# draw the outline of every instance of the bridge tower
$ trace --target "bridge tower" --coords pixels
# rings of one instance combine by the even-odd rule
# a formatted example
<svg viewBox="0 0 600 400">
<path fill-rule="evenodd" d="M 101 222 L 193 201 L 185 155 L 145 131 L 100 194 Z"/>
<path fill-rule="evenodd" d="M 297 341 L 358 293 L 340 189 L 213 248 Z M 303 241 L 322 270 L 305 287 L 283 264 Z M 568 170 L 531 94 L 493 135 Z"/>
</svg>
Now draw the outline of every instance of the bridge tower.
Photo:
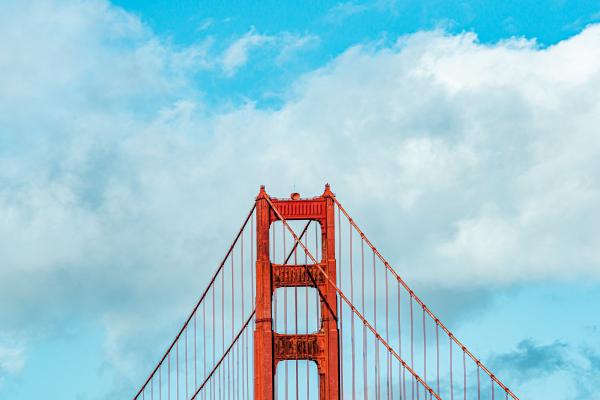
<svg viewBox="0 0 600 400">
<path fill-rule="evenodd" d="M 322 259 L 317 261 L 330 279 L 336 283 L 334 200 L 332 191 L 327 183 L 323 195 L 305 200 L 293 195 L 291 199 L 282 199 L 270 198 L 262 185 L 256 200 L 256 246 L 257 250 L 256 269 L 256 313 L 254 337 L 254 388 L 255 398 L 261 400 L 274 400 L 275 376 L 278 362 L 288 360 L 310 360 L 316 363 L 319 377 L 319 400 L 338 400 L 340 391 L 339 382 L 339 334 L 337 322 L 337 296 L 335 288 L 320 274 L 317 265 L 284 265 L 272 263 L 270 255 L 270 231 L 272 223 L 280 219 L 267 200 L 268 198 L 284 220 L 310 220 L 318 222 L 321 228 Z M 317 288 L 320 293 L 321 320 L 318 332 L 311 334 L 286 334 L 274 332 L 272 314 L 273 306 L 272 302 L 274 291 L 282 287 L 307 287 Z"/>
</svg>

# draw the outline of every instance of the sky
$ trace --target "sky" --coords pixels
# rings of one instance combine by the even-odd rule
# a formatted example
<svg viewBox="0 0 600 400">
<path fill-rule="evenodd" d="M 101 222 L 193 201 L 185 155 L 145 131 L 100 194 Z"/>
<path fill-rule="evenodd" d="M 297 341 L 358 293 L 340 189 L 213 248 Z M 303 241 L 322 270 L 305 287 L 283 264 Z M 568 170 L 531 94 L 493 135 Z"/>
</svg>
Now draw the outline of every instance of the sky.
<svg viewBox="0 0 600 400">
<path fill-rule="evenodd" d="M 191 309 L 263 183 L 275 197 L 295 191 L 308 196 L 320 194 L 326 181 L 370 238 L 445 323 L 522 399 L 600 399 L 600 314 L 600 142 L 600 6 L 591 1 L 429 1 L 311 2 L 300 5 L 285 1 L 241 2 L 153 1 L 2 0 L 0 4 L 0 393 L 1 399 L 102 399 L 131 398 Z"/>
</svg>

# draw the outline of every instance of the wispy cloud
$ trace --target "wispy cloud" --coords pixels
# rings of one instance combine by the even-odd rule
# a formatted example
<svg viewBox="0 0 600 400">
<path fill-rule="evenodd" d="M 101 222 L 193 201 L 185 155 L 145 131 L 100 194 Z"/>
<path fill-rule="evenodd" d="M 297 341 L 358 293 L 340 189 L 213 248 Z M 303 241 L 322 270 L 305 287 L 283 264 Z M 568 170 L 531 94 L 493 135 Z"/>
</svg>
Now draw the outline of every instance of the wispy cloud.
<svg viewBox="0 0 600 400">
<path fill-rule="evenodd" d="M 245 34 L 231 43 L 223 52 L 220 56 L 220 62 L 222 69 L 227 76 L 232 76 L 241 68 L 248 63 L 251 51 L 261 48 L 267 48 L 277 55 L 273 58 L 276 63 L 281 64 L 290 61 L 294 54 L 315 44 L 319 41 L 318 37 L 314 35 L 301 35 L 288 32 L 283 32 L 276 35 L 269 35 L 259 34 L 254 27 Z"/>
<path fill-rule="evenodd" d="M 492 368 L 520 389 L 520 395 L 524 397 L 547 392 L 545 398 L 556 398 L 585 399 L 596 398 L 597 392 L 596 388 L 600 381 L 600 357 L 595 349 L 587 348 L 577 348 L 559 340 L 548 344 L 541 344 L 529 339 L 520 342 L 514 351 L 496 355 L 491 360 L 490 364 Z M 545 388 L 538 388 L 541 384 Z"/>
<path fill-rule="evenodd" d="M 528 339 L 520 342 L 515 350 L 504 354 L 498 355 L 493 358 L 492 364 L 495 370 L 500 370 L 505 371 L 512 377 L 511 381 L 517 381 L 521 383 L 537 378 L 551 374 L 557 371 L 563 370 L 568 367 L 570 363 L 567 357 L 568 345 L 563 342 L 555 342 L 545 345 L 535 343 L 532 339 Z"/>
<path fill-rule="evenodd" d="M 262 46 L 274 40 L 271 36 L 258 34 L 254 28 L 253 28 L 240 38 L 233 42 L 224 52 L 222 56 L 221 62 L 224 72 L 228 75 L 232 75 L 237 69 L 246 64 L 248 60 L 249 52 L 254 48 Z"/>
</svg>

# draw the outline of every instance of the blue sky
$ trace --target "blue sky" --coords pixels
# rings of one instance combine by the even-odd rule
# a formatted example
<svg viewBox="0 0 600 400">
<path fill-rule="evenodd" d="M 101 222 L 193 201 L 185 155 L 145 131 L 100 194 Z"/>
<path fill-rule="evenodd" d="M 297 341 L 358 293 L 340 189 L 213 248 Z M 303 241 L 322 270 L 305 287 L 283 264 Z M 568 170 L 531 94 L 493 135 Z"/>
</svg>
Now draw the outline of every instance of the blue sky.
<svg viewBox="0 0 600 400">
<path fill-rule="evenodd" d="M 597 128 L 600 121 L 600 9 L 594 2 L 440 2 L 320 2 L 299 6 L 285 2 L 178 2 L 45 0 L 26 2 L 8 0 L 0 3 L 0 153 L 0 398 L 101 399 L 130 397 L 194 303 L 261 184 L 278 196 L 295 189 L 306 195 L 319 194 L 326 180 L 379 248 L 449 326 L 524 399 L 594 399 L 600 373 L 600 319 L 594 311 L 600 300 L 600 143 Z"/>
</svg>

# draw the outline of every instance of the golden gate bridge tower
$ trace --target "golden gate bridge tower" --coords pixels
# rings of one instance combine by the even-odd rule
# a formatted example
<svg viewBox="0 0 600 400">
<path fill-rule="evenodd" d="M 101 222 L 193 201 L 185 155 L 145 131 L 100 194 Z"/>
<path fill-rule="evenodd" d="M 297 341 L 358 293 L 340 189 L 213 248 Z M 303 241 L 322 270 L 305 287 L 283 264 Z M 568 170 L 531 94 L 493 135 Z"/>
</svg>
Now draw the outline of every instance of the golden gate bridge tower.
<svg viewBox="0 0 600 400">
<path fill-rule="evenodd" d="M 274 399 L 274 381 L 276 366 L 279 361 L 305 359 L 311 360 L 317 363 L 319 379 L 319 399 L 339 399 L 339 333 L 337 325 L 337 294 L 334 287 L 323 278 L 325 274 L 330 279 L 336 282 L 334 200 L 328 184 L 322 196 L 309 199 L 300 199 L 298 194 L 293 194 L 289 200 L 270 199 L 262 186 L 256 202 L 257 222 L 257 266 L 256 327 L 254 337 L 254 350 L 255 370 L 254 385 L 257 398 Z M 278 334 L 273 331 L 272 320 L 272 295 L 277 288 L 286 287 L 307 287 L 316 287 L 319 293 L 321 312 L 320 330 L 315 334 Z M 320 229 L 322 248 L 322 260 L 317 260 L 312 257 L 311 264 L 298 265 L 278 264 L 271 263 L 269 234 L 273 221 L 297 220 L 314 221 Z"/>
<path fill-rule="evenodd" d="M 135 395 L 133 400 L 248 399 L 316 399 L 327 400 L 350 399 L 399 399 L 404 400 L 437 399 L 509 399 L 518 400 L 517 396 L 496 376 L 450 331 L 392 267 L 350 216 L 327 184 L 321 196 L 303 199 L 297 192 L 284 199 L 271 197 L 262 186 L 240 229 L 181 328 Z"/>
</svg>

